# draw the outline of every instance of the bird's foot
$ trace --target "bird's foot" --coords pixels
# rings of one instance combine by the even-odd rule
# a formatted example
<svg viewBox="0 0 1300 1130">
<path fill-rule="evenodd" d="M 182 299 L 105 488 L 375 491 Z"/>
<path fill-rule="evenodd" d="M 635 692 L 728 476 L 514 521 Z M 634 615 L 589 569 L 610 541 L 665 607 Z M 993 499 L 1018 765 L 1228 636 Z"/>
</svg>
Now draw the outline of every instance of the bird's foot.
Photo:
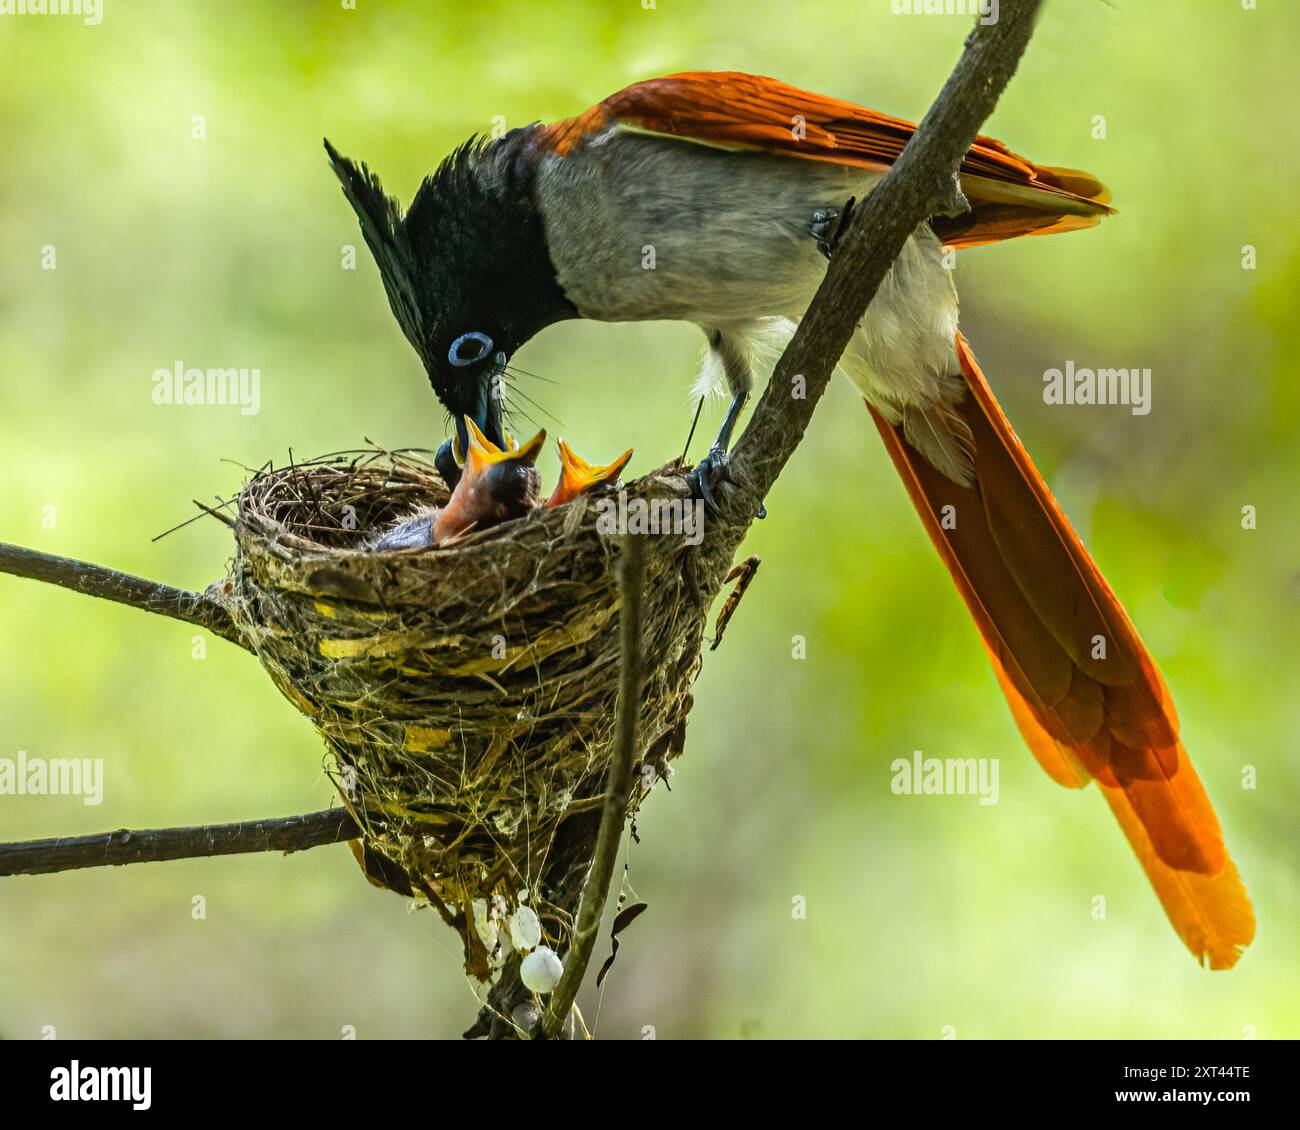
<svg viewBox="0 0 1300 1130">
<path fill-rule="evenodd" d="M 686 478 L 694 498 L 702 500 L 708 514 L 718 514 L 718 498 L 724 497 L 736 485 L 730 474 L 728 452 L 716 444 L 700 463 Z M 761 504 L 757 517 L 761 519 L 766 517 L 766 507 Z"/>
<path fill-rule="evenodd" d="M 693 498 L 703 501 L 707 513 L 714 514 L 718 512 L 717 498 L 723 495 L 735 485 L 731 478 L 728 464 L 729 460 L 727 452 L 719 446 L 715 445 L 701 462 L 687 477 Z"/>
<path fill-rule="evenodd" d="M 815 211 L 808 231 L 816 241 L 819 250 L 828 260 L 844 234 L 856 203 L 856 197 L 851 197 L 842 208 L 829 207 Z"/>
</svg>

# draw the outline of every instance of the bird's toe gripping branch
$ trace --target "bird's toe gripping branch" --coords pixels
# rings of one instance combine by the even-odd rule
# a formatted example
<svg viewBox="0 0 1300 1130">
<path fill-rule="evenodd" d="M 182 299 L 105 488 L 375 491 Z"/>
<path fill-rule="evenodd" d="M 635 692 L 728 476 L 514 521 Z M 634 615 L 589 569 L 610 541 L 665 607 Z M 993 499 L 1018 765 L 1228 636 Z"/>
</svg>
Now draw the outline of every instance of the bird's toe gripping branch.
<svg viewBox="0 0 1300 1130">
<path fill-rule="evenodd" d="M 728 454 L 721 446 L 715 445 L 687 478 L 693 497 L 703 501 L 706 509 L 711 515 L 718 512 L 717 498 L 733 485 L 734 481 L 730 474 Z"/>
<path fill-rule="evenodd" d="M 706 456 L 686 477 L 692 497 L 703 501 L 707 513 L 718 514 L 718 498 L 723 496 L 736 485 L 730 470 L 730 456 L 722 446 L 715 444 Z M 760 520 L 767 518 L 766 507 L 761 503 L 756 517 Z"/>
</svg>

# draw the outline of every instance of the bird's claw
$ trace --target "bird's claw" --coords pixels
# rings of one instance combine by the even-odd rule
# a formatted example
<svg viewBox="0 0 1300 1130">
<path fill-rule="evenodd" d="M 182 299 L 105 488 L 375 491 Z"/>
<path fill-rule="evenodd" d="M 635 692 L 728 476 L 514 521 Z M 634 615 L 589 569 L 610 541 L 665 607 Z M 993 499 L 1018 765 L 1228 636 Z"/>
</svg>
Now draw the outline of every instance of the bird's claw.
<svg viewBox="0 0 1300 1130">
<path fill-rule="evenodd" d="M 856 197 L 851 197 L 842 208 L 828 207 L 814 211 L 809 231 L 815 240 L 819 250 L 828 260 L 844 234 L 856 203 Z"/>
<path fill-rule="evenodd" d="M 809 233 L 815 240 L 819 251 L 829 259 L 831 252 L 831 246 L 828 240 L 833 233 L 832 226 L 839 214 L 838 209 L 832 208 L 815 210 L 809 229 Z"/>
<path fill-rule="evenodd" d="M 706 512 L 711 515 L 718 513 L 716 495 L 724 493 L 723 488 L 733 486 L 728 467 L 729 457 L 725 450 L 715 445 L 695 469 L 686 477 L 693 497 L 703 501 Z"/>
<path fill-rule="evenodd" d="M 697 467 L 687 475 L 687 480 L 694 498 L 702 500 L 707 514 L 716 515 L 719 510 L 717 499 L 735 486 L 729 470 L 729 455 L 722 447 L 715 445 Z M 761 504 L 756 518 L 765 519 L 767 514 L 765 506 Z"/>
</svg>

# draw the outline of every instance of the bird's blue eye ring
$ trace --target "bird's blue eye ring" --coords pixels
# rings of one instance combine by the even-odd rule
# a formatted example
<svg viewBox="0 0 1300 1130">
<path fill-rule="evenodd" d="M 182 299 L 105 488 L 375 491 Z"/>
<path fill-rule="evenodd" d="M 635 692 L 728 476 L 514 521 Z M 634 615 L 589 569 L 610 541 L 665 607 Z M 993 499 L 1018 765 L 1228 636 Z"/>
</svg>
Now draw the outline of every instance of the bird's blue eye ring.
<svg viewBox="0 0 1300 1130">
<path fill-rule="evenodd" d="M 472 331 L 461 335 L 450 346 L 448 358 L 453 366 L 462 367 L 482 361 L 491 351 L 494 343 L 490 337 L 483 332 Z"/>
</svg>

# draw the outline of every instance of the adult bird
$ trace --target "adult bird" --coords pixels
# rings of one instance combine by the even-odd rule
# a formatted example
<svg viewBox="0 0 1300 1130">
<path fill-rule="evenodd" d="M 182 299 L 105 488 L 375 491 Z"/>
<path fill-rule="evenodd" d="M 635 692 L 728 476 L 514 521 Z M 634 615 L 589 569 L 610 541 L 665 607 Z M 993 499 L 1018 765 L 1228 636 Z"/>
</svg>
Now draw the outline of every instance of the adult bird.
<svg viewBox="0 0 1300 1130">
<path fill-rule="evenodd" d="M 493 443 L 502 444 L 502 379 L 515 352 L 538 331 L 562 319 L 687 320 L 701 326 L 709 343 L 702 386 L 723 377 L 733 397 L 716 443 L 695 479 L 709 499 L 726 475 L 726 448 L 753 382 L 754 359 L 773 327 L 798 321 L 816 292 L 851 201 L 863 199 L 896 159 L 916 127 L 911 123 L 762 77 L 736 73 L 684 73 L 631 85 L 574 118 L 464 143 L 426 178 L 406 213 L 367 169 L 326 148 L 375 258 L 394 313 L 459 431 L 440 451 L 439 466 L 454 481 L 468 415 Z M 1056 782 L 1077 788 L 1095 777 L 1181 938 L 1200 962 L 1229 968 L 1254 935 L 1253 910 L 1223 841 L 1217 817 L 1180 741 L 1170 695 L 1130 620 L 1068 523 L 1001 410 L 958 327 L 958 301 L 942 250 L 1093 226 L 1110 212 L 1106 190 L 1089 173 L 1034 164 L 981 135 L 961 163 L 960 180 L 971 209 L 956 218 L 934 218 L 910 238 L 855 332 L 840 365 L 862 396 L 934 543 L 973 614 L 1017 723 L 1034 754 Z"/>
</svg>

